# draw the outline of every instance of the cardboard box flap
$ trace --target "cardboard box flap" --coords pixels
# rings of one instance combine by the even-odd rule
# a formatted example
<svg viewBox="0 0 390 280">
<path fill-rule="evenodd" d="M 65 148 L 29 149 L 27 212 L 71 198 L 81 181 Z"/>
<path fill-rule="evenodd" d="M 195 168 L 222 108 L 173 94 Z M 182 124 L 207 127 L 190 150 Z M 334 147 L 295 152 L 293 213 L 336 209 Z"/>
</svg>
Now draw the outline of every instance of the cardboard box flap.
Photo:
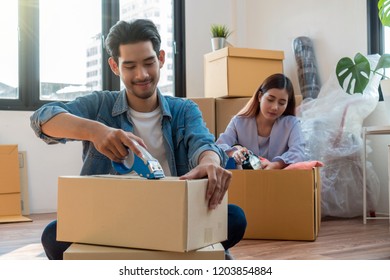
<svg viewBox="0 0 390 280">
<path fill-rule="evenodd" d="M 194 187 L 187 189 L 188 193 L 187 197 L 189 200 L 187 204 L 188 217 L 187 224 L 188 222 L 187 229 L 187 246 L 188 250 L 193 250 L 199 248 L 204 244 L 209 244 L 213 243 L 213 240 L 219 240 L 223 241 L 227 240 L 227 218 L 226 211 L 216 211 L 208 209 L 208 203 L 205 198 L 206 196 L 206 188 L 202 188 L 202 181 L 194 180 L 191 182 Z M 227 196 L 225 196 L 222 203 L 218 207 L 226 207 L 227 203 Z"/>
<path fill-rule="evenodd" d="M 315 231 L 316 237 L 318 234 L 320 229 L 321 221 L 321 195 L 321 184 L 320 169 L 318 168 L 313 168 L 314 176 L 314 180 L 315 180 L 314 184 L 315 188 L 314 195 L 314 199 L 317 203 L 316 202 L 315 213 L 314 217 L 315 219 L 315 227 L 316 225 Z"/>
<path fill-rule="evenodd" d="M 254 58 L 276 60 L 283 60 L 284 58 L 284 52 L 282 51 L 270 50 L 252 49 L 248 48 L 244 48 L 226 47 L 207 54 L 206 55 L 206 61 L 211 61 L 219 59 L 225 57 L 231 57 L 250 58 Z"/>
</svg>

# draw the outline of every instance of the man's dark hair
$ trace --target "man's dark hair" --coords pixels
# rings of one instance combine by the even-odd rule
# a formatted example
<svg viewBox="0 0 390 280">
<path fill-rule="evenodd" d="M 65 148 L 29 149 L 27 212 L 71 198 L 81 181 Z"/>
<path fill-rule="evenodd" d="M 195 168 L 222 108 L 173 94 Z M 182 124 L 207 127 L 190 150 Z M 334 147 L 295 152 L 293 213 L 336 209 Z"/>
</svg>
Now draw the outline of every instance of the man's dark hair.
<svg viewBox="0 0 390 280">
<path fill-rule="evenodd" d="M 125 21 L 118 21 L 115 25 L 111 27 L 110 31 L 105 41 L 106 49 L 109 56 L 113 57 L 116 62 L 118 62 L 118 58 L 120 55 L 119 50 L 119 46 L 123 44 L 143 42 L 144 41 L 151 41 L 155 52 L 157 56 L 159 55 L 161 43 L 161 39 L 158 31 L 156 25 L 152 21 L 144 19 L 137 19 L 129 22 Z"/>
</svg>

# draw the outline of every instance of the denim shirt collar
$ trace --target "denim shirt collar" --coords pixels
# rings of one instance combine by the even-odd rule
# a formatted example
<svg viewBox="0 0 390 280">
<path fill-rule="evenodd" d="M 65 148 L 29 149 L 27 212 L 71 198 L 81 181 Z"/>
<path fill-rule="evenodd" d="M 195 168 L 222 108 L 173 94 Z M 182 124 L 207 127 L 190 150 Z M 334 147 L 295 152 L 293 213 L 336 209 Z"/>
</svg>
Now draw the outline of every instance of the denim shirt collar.
<svg viewBox="0 0 390 280">
<path fill-rule="evenodd" d="M 124 89 L 123 89 L 118 96 L 118 97 L 115 102 L 112 111 L 112 116 L 114 117 L 124 113 L 128 111 L 129 110 L 129 106 L 127 100 L 126 94 L 126 90 Z M 157 94 L 159 103 L 162 113 L 163 118 L 167 116 L 170 120 L 172 117 L 168 103 L 163 96 L 158 88 L 157 89 Z"/>
</svg>

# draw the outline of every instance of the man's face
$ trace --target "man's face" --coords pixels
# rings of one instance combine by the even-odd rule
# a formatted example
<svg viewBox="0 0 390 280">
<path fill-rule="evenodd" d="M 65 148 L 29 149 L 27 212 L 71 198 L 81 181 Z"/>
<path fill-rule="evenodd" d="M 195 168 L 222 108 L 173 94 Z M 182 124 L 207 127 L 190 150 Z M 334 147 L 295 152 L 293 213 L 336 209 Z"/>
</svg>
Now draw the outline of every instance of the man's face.
<svg viewBox="0 0 390 280">
<path fill-rule="evenodd" d="M 136 97 L 142 99 L 147 99 L 154 95 L 156 92 L 157 85 L 160 77 L 160 69 L 163 65 L 165 60 L 165 52 L 161 50 L 158 58 L 150 41 L 145 42 L 142 42 L 120 45 L 119 50 L 120 55 L 118 59 L 118 64 L 112 59 L 109 61 L 111 68 L 116 75 L 120 76 L 121 79 L 126 88 L 128 98 Z"/>
</svg>

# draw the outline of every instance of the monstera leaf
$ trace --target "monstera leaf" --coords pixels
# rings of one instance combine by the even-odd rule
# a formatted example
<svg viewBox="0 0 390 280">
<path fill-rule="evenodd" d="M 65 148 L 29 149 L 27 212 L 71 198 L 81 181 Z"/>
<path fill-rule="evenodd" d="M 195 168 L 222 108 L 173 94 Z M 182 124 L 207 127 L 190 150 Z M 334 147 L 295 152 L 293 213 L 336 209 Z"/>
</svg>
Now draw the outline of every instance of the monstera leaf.
<svg viewBox="0 0 390 280">
<path fill-rule="evenodd" d="M 375 69 L 375 73 L 376 72 L 381 69 L 383 69 L 390 68 L 390 54 L 383 54 L 380 58 Z M 383 76 L 381 73 L 377 73 L 380 74 Z"/>
<path fill-rule="evenodd" d="M 363 92 L 369 81 L 370 75 L 370 64 L 367 58 L 360 53 L 357 53 L 354 58 L 353 62 L 351 58 L 347 57 L 340 59 L 336 67 L 336 73 L 338 81 L 341 87 L 349 94 L 359 93 L 363 93 Z"/>
<path fill-rule="evenodd" d="M 383 54 L 380 58 L 374 71 L 370 69 L 370 64 L 367 58 L 360 53 L 357 53 L 353 59 L 346 57 L 340 59 L 336 67 L 336 73 L 338 81 L 341 87 L 349 94 L 360 93 L 362 94 L 368 83 L 370 78 L 371 71 L 382 76 L 382 77 L 387 78 L 384 74 L 384 69 L 390 68 L 390 54 Z M 390 27 L 390 0 L 378 0 L 378 16 L 381 21 L 382 25 Z"/>
<path fill-rule="evenodd" d="M 378 14 L 379 18 L 381 21 L 382 25 L 386 26 L 390 26 L 390 0 L 380 0 L 378 3 Z"/>
</svg>

